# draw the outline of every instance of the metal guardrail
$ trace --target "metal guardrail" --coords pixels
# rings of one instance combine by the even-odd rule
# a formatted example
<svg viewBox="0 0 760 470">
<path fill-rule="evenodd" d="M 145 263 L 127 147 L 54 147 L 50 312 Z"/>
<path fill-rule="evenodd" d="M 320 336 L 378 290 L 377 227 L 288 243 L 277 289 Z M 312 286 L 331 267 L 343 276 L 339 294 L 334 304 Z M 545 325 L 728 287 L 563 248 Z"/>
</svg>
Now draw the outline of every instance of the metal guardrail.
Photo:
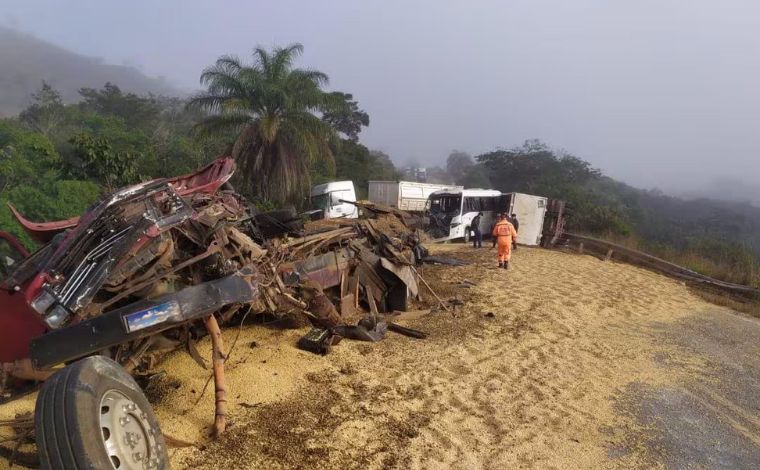
<svg viewBox="0 0 760 470">
<path fill-rule="evenodd" d="M 652 255 L 601 239 L 566 232 L 562 235 L 567 239 L 585 247 L 596 247 L 606 250 L 606 258 L 611 259 L 617 253 L 632 262 L 640 264 L 662 273 L 693 282 L 713 286 L 733 292 L 760 297 L 760 289 L 749 286 L 722 281 L 696 272 Z"/>
</svg>

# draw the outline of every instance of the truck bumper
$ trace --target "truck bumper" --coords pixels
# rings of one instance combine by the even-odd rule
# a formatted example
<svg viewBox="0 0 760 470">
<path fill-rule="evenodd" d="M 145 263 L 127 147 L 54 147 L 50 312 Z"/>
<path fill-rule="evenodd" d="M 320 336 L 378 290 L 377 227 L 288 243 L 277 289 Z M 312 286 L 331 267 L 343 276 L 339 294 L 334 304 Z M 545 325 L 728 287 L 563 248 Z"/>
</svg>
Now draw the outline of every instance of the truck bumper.
<svg viewBox="0 0 760 470">
<path fill-rule="evenodd" d="M 164 295 L 151 300 L 142 300 L 65 328 L 53 331 L 32 340 L 30 345 L 32 362 L 38 370 L 83 357 L 122 343 L 143 338 L 211 314 L 227 305 L 252 302 L 258 295 L 258 288 L 255 279 L 255 269 L 245 268 L 234 274 L 220 279 L 189 287 L 178 292 Z"/>
</svg>

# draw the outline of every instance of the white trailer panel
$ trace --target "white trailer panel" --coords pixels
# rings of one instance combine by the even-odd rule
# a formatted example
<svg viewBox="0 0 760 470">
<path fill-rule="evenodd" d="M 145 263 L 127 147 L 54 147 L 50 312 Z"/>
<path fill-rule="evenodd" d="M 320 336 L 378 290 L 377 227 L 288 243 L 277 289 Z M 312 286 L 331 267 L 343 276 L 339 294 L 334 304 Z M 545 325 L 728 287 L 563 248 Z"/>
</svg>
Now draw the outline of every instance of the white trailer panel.
<svg viewBox="0 0 760 470">
<path fill-rule="evenodd" d="M 406 211 L 413 212 L 423 212 L 429 195 L 436 191 L 447 189 L 448 190 L 461 190 L 462 186 L 455 186 L 435 184 L 404 181 L 369 181 L 368 197 L 371 202 L 384 204 L 393 207 Z"/>
<path fill-rule="evenodd" d="M 538 246 L 541 240 L 547 203 L 547 197 L 536 196 L 520 193 L 508 193 L 511 197 L 509 208 L 509 214 L 515 213 L 519 222 L 519 227 L 517 241 L 519 244 L 531 246 Z"/>
<path fill-rule="evenodd" d="M 387 205 L 393 207 L 397 207 L 399 196 L 399 183 L 394 181 L 368 181 L 368 199 L 372 202 Z"/>
</svg>

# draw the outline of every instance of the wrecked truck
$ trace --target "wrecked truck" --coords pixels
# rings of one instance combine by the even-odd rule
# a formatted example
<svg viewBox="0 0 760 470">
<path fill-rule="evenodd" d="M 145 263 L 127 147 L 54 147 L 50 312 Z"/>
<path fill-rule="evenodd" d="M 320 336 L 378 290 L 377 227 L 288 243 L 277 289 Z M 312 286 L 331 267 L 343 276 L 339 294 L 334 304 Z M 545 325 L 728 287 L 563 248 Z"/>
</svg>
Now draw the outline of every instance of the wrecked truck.
<svg viewBox="0 0 760 470">
<path fill-rule="evenodd" d="M 82 217 L 56 222 L 35 224 L 11 208 L 24 228 L 42 247 L 30 256 L 22 256 L 0 284 L 0 353 L 5 389 L 10 382 L 44 381 L 35 408 L 35 436 L 42 468 L 165 468 L 168 462 L 165 443 L 150 406 L 129 372 L 149 367 L 155 351 L 175 349 L 187 341 L 191 321 L 203 319 L 216 323 L 213 314 L 228 306 L 249 303 L 257 297 L 256 267 L 251 263 L 261 250 L 251 237 L 256 231 L 246 204 L 235 192 L 221 189 L 233 174 L 234 161 L 223 157 L 193 175 L 151 181 L 117 191 L 89 208 Z"/>
<path fill-rule="evenodd" d="M 304 340 L 323 348 L 341 337 L 373 341 L 383 336 L 386 326 L 376 313 L 405 309 L 408 296 L 417 294 L 413 253 L 419 252 L 419 239 L 406 233 L 403 222 L 391 237 L 371 220 L 342 222 L 304 234 L 303 224 L 291 209 L 259 214 L 228 184 L 236 166 L 231 158 L 222 157 L 192 175 L 155 180 L 118 190 L 90 207 L 81 217 L 46 223 L 32 222 L 11 207 L 22 228 L 42 246 L 30 256 L 11 236 L 3 235 L 4 268 L 0 288 L 0 402 L 29 391 L 41 382 L 32 424 L 41 468 L 169 468 L 166 444 L 150 405 L 132 376 L 149 373 L 165 353 L 184 348 L 201 366 L 207 367 L 193 343 L 207 333 L 211 338 L 215 404 L 214 433 L 225 431 L 226 386 L 224 379 L 224 349 L 219 325 L 246 318 L 249 312 L 296 316 L 322 328 Z M 360 311 L 360 300 L 368 312 L 356 326 L 347 323 Z"/>
</svg>

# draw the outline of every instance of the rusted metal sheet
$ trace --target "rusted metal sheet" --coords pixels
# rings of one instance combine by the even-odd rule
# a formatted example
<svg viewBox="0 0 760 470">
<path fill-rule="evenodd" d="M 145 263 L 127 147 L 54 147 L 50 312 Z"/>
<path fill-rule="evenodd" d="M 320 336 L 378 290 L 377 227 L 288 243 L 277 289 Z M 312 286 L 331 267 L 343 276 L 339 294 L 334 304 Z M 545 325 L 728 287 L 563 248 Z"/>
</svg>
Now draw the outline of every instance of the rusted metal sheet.
<svg viewBox="0 0 760 470">
<path fill-rule="evenodd" d="M 319 283 L 325 289 L 340 285 L 343 272 L 348 268 L 350 260 L 352 257 L 347 249 L 339 249 L 320 255 L 313 256 L 294 262 L 294 267 L 296 271 L 306 276 L 310 279 Z"/>
</svg>

